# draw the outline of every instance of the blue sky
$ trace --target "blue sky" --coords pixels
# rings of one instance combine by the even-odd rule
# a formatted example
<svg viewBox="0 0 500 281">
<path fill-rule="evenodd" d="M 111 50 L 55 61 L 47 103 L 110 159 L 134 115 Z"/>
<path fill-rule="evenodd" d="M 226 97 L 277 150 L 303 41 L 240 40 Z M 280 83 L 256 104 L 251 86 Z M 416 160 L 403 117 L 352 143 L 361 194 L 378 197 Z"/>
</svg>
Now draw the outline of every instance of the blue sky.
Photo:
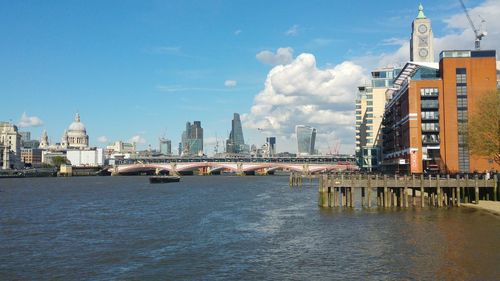
<svg viewBox="0 0 500 281">
<path fill-rule="evenodd" d="M 228 136 L 233 112 L 244 115 L 244 136 L 250 144 L 263 144 L 266 135 L 278 135 L 278 151 L 294 151 L 291 128 L 302 120 L 283 119 L 278 129 L 270 127 L 261 132 L 256 129 L 257 119 L 266 117 L 251 112 L 256 96 L 266 89 L 266 79 L 275 65 L 292 63 L 301 53 L 312 54 L 318 70 L 334 68 L 348 61 L 362 68 L 361 79 L 382 61 L 402 62 L 398 54 L 411 32 L 411 23 L 417 12 L 418 1 L 206 1 L 0 1 L 0 32 L 2 39 L 0 46 L 0 91 L 1 103 L 0 120 L 19 123 L 22 116 L 32 117 L 26 128 L 36 139 L 45 128 L 52 142 L 57 142 L 78 111 L 94 146 L 104 146 L 98 139 L 111 141 L 137 139 L 143 148 L 149 144 L 157 148 L 158 137 L 164 135 L 177 144 L 187 121 L 200 120 L 205 131 L 206 151 L 210 155 L 215 136 L 221 141 Z M 467 25 L 458 1 L 423 1 L 426 15 L 431 18 L 435 37 L 446 39 L 448 35 L 466 36 Z M 344 152 L 352 152 L 354 136 L 346 124 L 344 130 L 336 130 L 336 120 L 322 129 L 328 142 L 341 142 Z M 266 60 L 259 53 L 276 54 L 278 48 L 290 48 L 284 53 L 292 56 L 283 62 Z M 464 1 L 474 11 L 486 5 L 498 6 L 495 1 Z M 354 107 L 351 96 L 341 102 L 344 111 Z M 485 42 L 498 50 L 498 41 Z M 455 15 L 460 18 L 460 23 L 449 23 Z M 487 27 L 497 26 L 491 18 Z M 354 95 L 356 91 L 355 85 L 349 85 Z"/>
</svg>

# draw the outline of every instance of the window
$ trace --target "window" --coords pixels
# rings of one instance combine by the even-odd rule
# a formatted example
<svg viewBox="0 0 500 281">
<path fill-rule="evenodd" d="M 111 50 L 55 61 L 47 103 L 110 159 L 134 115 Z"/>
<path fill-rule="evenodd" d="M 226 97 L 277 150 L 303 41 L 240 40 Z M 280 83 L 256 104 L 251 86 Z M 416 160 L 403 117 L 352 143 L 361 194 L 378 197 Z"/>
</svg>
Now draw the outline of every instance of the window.
<svg viewBox="0 0 500 281">
<path fill-rule="evenodd" d="M 367 119 L 366 122 L 368 124 L 373 124 L 373 119 Z"/>
<path fill-rule="evenodd" d="M 367 113 L 366 116 L 368 118 L 373 118 L 373 113 Z"/>
<path fill-rule="evenodd" d="M 361 109 L 361 105 L 356 105 L 356 109 Z"/>
<path fill-rule="evenodd" d="M 368 106 L 373 105 L 373 101 L 367 101 L 367 104 Z"/>
<path fill-rule="evenodd" d="M 436 100 L 422 100 L 421 103 L 421 108 L 424 109 L 438 108 L 438 101 Z"/>
<path fill-rule="evenodd" d="M 373 112 L 373 107 L 367 107 L 367 110 L 365 111 L 369 112 Z"/>
<path fill-rule="evenodd" d="M 361 116 L 357 115 L 359 116 L 356 116 L 356 120 L 361 120 Z"/>
<path fill-rule="evenodd" d="M 457 107 L 460 108 L 467 108 L 467 98 L 458 98 L 457 101 Z"/>
<path fill-rule="evenodd" d="M 456 71 L 456 83 L 459 84 L 463 84 L 467 83 L 466 78 L 466 69 L 464 68 L 457 68 Z"/>
<path fill-rule="evenodd" d="M 438 89 L 439 88 L 422 88 L 421 90 L 420 88 L 421 94 L 421 96 L 424 97 L 430 96 L 431 97 L 437 97 L 439 92 Z"/>
<path fill-rule="evenodd" d="M 356 114 L 359 115 L 361 115 L 361 110 L 356 110 Z"/>
<path fill-rule="evenodd" d="M 371 95 L 366 95 L 366 97 L 368 100 L 372 100 L 373 99 L 373 95 L 369 94 Z"/>
<path fill-rule="evenodd" d="M 457 96 L 466 96 L 467 94 L 467 87 L 465 86 L 457 86 L 456 90 Z"/>
</svg>

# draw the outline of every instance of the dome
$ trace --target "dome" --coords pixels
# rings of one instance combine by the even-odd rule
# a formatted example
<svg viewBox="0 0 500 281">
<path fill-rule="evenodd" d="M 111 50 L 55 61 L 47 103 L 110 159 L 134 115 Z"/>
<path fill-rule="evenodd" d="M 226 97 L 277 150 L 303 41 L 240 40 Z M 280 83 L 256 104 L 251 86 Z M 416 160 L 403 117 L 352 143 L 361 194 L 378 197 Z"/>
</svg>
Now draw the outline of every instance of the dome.
<svg viewBox="0 0 500 281">
<path fill-rule="evenodd" d="M 68 131 L 75 131 L 86 132 L 86 129 L 83 123 L 79 122 L 72 122 L 68 128 Z"/>
<path fill-rule="evenodd" d="M 78 112 L 75 117 L 75 121 L 69 125 L 68 130 L 70 132 L 79 132 L 86 133 L 86 129 L 84 124 L 80 122 L 80 116 Z"/>
</svg>

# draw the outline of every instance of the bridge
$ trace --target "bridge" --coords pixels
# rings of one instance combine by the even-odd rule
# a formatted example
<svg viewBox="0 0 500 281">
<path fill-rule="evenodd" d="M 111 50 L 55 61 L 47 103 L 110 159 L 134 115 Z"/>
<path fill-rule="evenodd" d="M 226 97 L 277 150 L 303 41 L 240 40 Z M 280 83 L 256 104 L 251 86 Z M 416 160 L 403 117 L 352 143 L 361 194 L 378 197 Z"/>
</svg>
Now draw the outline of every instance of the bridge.
<svg viewBox="0 0 500 281">
<path fill-rule="evenodd" d="M 346 155 L 338 155 L 334 156 L 300 157 L 279 157 L 257 158 L 220 158 L 198 157 L 193 158 L 173 157 L 144 157 L 120 160 L 112 167 L 108 170 L 113 174 L 117 175 L 138 174 L 145 173 L 149 174 L 154 173 L 167 173 L 172 175 L 179 174 L 192 174 L 196 173 L 206 175 L 210 174 L 231 173 L 239 175 L 262 174 L 271 174 L 278 170 L 282 171 L 297 172 L 307 174 L 314 174 L 332 171 L 357 170 L 354 157 Z"/>
</svg>

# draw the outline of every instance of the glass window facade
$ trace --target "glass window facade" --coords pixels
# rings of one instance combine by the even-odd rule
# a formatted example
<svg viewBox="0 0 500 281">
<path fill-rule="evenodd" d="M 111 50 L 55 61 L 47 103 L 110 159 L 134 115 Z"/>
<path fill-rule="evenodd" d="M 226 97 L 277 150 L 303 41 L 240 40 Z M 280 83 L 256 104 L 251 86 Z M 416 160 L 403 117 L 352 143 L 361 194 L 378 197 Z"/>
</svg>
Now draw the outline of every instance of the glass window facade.
<svg viewBox="0 0 500 281">
<path fill-rule="evenodd" d="M 316 134 L 316 129 L 312 127 L 303 125 L 297 125 L 296 127 L 296 131 L 298 150 L 298 155 L 300 156 L 313 155 L 314 153 L 315 142 Z"/>
</svg>

